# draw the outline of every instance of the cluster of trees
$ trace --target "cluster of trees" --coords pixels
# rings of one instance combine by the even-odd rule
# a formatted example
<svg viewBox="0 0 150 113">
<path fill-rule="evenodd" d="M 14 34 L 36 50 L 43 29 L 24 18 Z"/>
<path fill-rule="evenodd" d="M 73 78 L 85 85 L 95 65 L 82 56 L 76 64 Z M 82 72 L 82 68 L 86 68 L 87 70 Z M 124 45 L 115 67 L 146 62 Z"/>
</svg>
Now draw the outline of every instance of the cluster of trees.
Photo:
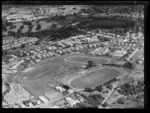
<svg viewBox="0 0 150 113">
<path fill-rule="evenodd" d="M 125 104 L 126 100 L 126 98 L 124 97 L 122 97 L 118 99 L 117 102 L 119 104 Z"/>
<path fill-rule="evenodd" d="M 105 86 L 117 81 L 119 80 L 115 77 L 116 78 L 111 79 L 103 84 L 103 86 Z"/>
<path fill-rule="evenodd" d="M 105 42 L 110 41 L 110 39 L 105 37 L 98 36 L 99 41 L 101 42 Z"/>
<path fill-rule="evenodd" d="M 102 92 L 103 88 L 102 89 L 102 85 L 99 85 L 95 87 L 95 91 L 96 90 L 100 92 Z"/>
<path fill-rule="evenodd" d="M 20 27 L 21 31 L 24 27 L 24 25 L 21 25 Z"/>
<path fill-rule="evenodd" d="M 24 25 L 32 25 L 32 22 L 28 21 L 24 21 L 23 24 Z"/>
<path fill-rule="evenodd" d="M 7 31 L 7 28 L 4 26 L 2 26 L 2 30 L 3 32 Z"/>
<path fill-rule="evenodd" d="M 102 66 L 111 66 L 122 67 L 121 65 L 115 64 L 102 64 Z"/>
<path fill-rule="evenodd" d="M 84 91 L 88 92 L 92 92 L 96 90 L 95 89 L 89 88 L 84 88 Z"/>
<path fill-rule="evenodd" d="M 96 108 L 94 106 L 88 103 L 84 102 L 79 102 L 81 103 L 77 103 L 77 104 L 72 107 L 74 108 Z"/>
<path fill-rule="evenodd" d="M 134 69 L 134 65 L 132 63 L 128 62 L 126 63 L 122 66 L 122 67 L 126 69 L 130 69 L 133 70 Z"/>
<path fill-rule="evenodd" d="M 17 26 L 14 26 L 14 24 L 11 24 L 9 29 L 13 29 Z"/>
<path fill-rule="evenodd" d="M 104 99 L 104 97 L 100 94 L 96 94 L 94 95 L 89 95 L 87 99 L 87 102 L 92 105 L 96 107 L 97 107 L 101 104 Z"/>
<path fill-rule="evenodd" d="M 89 68 L 97 66 L 95 62 L 91 61 L 88 61 L 86 66 L 85 69 L 89 69 Z"/>
<path fill-rule="evenodd" d="M 93 106 L 94 107 L 98 107 L 102 102 L 105 98 L 100 94 L 96 94 L 87 96 L 83 94 L 80 95 L 85 99 L 85 103 L 89 103 L 88 104 Z"/>
<path fill-rule="evenodd" d="M 106 88 L 109 88 L 107 89 L 112 90 L 113 87 L 111 83 L 107 85 L 106 84 Z"/>
<path fill-rule="evenodd" d="M 2 52 L 2 57 L 6 57 L 8 55 L 8 51 L 4 50 Z"/>
<path fill-rule="evenodd" d="M 70 88 L 68 85 L 62 84 L 63 85 L 61 86 L 67 90 L 71 89 Z"/>
<path fill-rule="evenodd" d="M 50 19 L 53 20 L 57 21 L 60 20 L 65 20 L 66 18 L 66 16 L 61 15 L 58 15 L 54 16 Z"/>
<path fill-rule="evenodd" d="M 128 95 L 134 95 L 139 93 L 144 92 L 144 81 L 140 80 L 142 81 L 139 81 L 137 85 L 126 83 L 121 86 L 120 85 L 120 90 L 117 91 L 121 94 L 124 94 L 125 96 Z"/>
<path fill-rule="evenodd" d="M 119 28 L 125 28 L 132 27 L 134 26 L 134 22 L 133 21 L 129 21 L 124 19 L 120 19 L 120 15 L 118 20 L 116 17 L 109 18 L 111 17 L 92 17 L 90 18 L 94 20 L 90 21 L 86 20 L 82 22 L 79 24 L 78 25 L 79 27 L 84 28 L 89 27 L 87 28 L 93 29 L 102 28 L 106 29 Z"/>
</svg>

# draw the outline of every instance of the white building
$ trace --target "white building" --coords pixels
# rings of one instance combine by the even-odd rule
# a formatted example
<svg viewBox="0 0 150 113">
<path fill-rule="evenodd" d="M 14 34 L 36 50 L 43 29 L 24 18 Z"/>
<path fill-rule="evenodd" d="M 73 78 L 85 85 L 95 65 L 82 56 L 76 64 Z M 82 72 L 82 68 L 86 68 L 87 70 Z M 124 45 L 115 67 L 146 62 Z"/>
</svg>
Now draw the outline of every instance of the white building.
<svg viewBox="0 0 150 113">
<path fill-rule="evenodd" d="M 75 105 L 75 104 L 80 102 L 80 101 L 72 99 L 73 98 L 67 97 L 66 99 L 71 105 L 71 106 Z"/>
<path fill-rule="evenodd" d="M 61 92 L 64 92 L 65 90 L 65 89 L 59 86 L 58 86 L 55 88 Z"/>
</svg>

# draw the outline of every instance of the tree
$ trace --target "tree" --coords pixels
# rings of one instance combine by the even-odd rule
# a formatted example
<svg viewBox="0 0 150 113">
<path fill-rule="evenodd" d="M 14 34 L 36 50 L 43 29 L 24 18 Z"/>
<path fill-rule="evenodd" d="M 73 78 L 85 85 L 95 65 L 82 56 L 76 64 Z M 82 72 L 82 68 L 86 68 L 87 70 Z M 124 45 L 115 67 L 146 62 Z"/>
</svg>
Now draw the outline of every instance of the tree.
<svg viewBox="0 0 150 113">
<path fill-rule="evenodd" d="M 125 104 L 126 99 L 123 97 L 120 98 L 116 101 L 120 104 Z"/>
<path fill-rule="evenodd" d="M 89 92 L 93 92 L 95 90 L 90 88 L 85 88 L 84 91 Z"/>
<path fill-rule="evenodd" d="M 144 81 L 143 80 L 139 80 L 137 83 L 139 84 L 137 85 L 144 86 Z"/>
<path fill-rule="evenodd" d="M 29 21 L 25 21 L 24 20 L 23 25 L 31 25 L 33 24 Z"/>
<path fill-rule="evenodd" d="M 4 25 L 2 28 L 2 31 L 7 31 L 7 29 Z"/>
<path fill-rule="evenodd" d="M 108 105 L 108 103 L 106 101 L 103 105 L 102 103 L 102 107 L 107 107 Z"/>
<path fill-rule="evenodd" d="M 22 25 L 21 24 L 20 29 L 23 29 L 24 27 L 24 25 Z"/>
<path fill-rule="evenodd" d="M 25 46 L 25 44 L 23 44 L 22 43 L 21 48 L 24 48 Z"/>
<path fill-rule="evenodd" d="M 65 88 L 67 90 L 69 90 L 71 88 L 67 85 L 64 84 L 62 85 L 64 89 Z"/>
<path fill-rule="evenodd" d="M 41 29 L 41 25 L 39 23 L 36 28 L 37 32 L 38 31 Z"/>
<path fill-rule="evenodd" d="M 18 29 L 17 32 L 18 35 L 22 34 L 21 33 L 21 29 Z"/>
<path fill-rule="evenodd" d="M 12 50 L 16 50 L 17 48 L 16 47 L 12 47 Z"/>
<path fill-rule="evenodd" d="M 35 44 L 35 45 L 39 45 L 40 43 L 40 41 L 36 41 Z"/>
<path fill-rule="evenodd" d="M 134 68 L 133 64 L 129 62 L 125 63 L 123 66 L 123 68 L 128 69 L 129 69 L 133 70 Z"/>
<path fill-rule="evenodd" d="M 88 61 L 86 67 L 86 69 L 96 66 L 96 63 L 92 61 Z"/>
<path fill-rule="evenodd" d="M 28 32 L 31 32 L 33 27 L 33 25 L 31 24 L 29 24 L 28 27 L 28 29 L 29 27 Z"/>
<path fill-rule="evenodd" d="M 8 35 L 11 36 L 15 36 L 17 34 L 13 31 L 8 31 Z"/>
<path fill-rule="evenodd" d="M 57 27 L 56 24 L 53 23 L 52 26 L 52 28 L 56 28 Z"/>
<path fill-rule="evenodd" d="M 15 27 L 12 23 L 9 29 L 14 29 Z"/>
<path fill-rule="evenodd" d="M 98 85 L 100 86 L 96 86 L 95 89 L 96 90 L 100 92 L 102 91 L 102 85 Z"/>
<path fill-rule="evenodd" d="M 8 53 L 8 51 L 4 50 L 2 52 L 2 56 L 6 56 Z"/>
<path fill-rule="evenodd" d="M 107 81 L 102 85 L 105 86 L 111 83 L 118 81 L 118 79 L 116 77 L 112 79 Z"/>
<path fill-rule="evenodd" d="M 106 87 L 110 90 L 112 90 L 113 87 L 112 84 L 108 84 Z"/>
</svg>

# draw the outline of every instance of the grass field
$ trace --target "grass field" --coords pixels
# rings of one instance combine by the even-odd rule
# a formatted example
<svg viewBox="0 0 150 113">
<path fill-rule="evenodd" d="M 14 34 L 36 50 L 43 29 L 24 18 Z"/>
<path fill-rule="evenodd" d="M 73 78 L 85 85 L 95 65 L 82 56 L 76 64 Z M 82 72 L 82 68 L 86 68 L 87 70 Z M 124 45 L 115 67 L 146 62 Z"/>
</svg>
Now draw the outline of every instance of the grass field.
<svg viewBox="0 0 150 113">
<path fill-rule="evenodd" d="M 24 76 L 29 80 L 39 79 L 45 76 L 51 76 L 49 75 L 53 74 L 53 72 L 57 71 L 61 66 L 57 64 L 45 64 L 47 65 L 40 66 L 33 70 L 28 72 L 25 72 L 23 76 L 21 77 L 25 77 Z"/>
<path fill-rule="evenodd" d="M 97 58 L 85 57 L 86 56 L 82 57 L 76 57 L 72 56 L 72 58 L 71 56 L 69 60 L 76 62 L 80 62 L 87 63 L 89 61 L 93 61 L 98 64 L 101 64 L 108 63 L 108 59 L 101 58 Z"/>
<path fill-rule="evenodd" d="M 71 82 L 71 86 L 78 89 L 84 89 L 86 87 L 92 88 L 98 85 L 102 84 L 107 81 L 113 78 L 118 76 L 118 75 L 121 73 L 114 69 L 105 68 L 107 69 L 101 69 L 93 71 L 85 75 L 81 76 L 77 78 L 72 81 Z"/>
<path fill-rule="evenodd" d="M 81 64 L 77 62 L 85 62 L 92 59 L 96 60 L 96 61 L 97 62 L 105 62 L 108 60 L 106 59 L 96 58 L 89 56 L 88 57 L 83 55 L 74 54 L 72 55 L 59 56 L 53 59 L 49 59 L 44 62 L 42 62 L 34 66 L 33 65 L 33 70 L 32 70 L 25 72 L 21 72 L 19 76 L 16 79 L 19 83 L 31 93 L 37 97 L 38 97 L 45 94 L 47 92 L 52 90 L 53 88 L 51 87 L 57 86 L 57 82 L 55 82 L 55 79 L 61 79 L 64 77 L 58 76 L 57 77 L 57 73 L 58 73 L 63 70 L 65 70 L 65 69 L 73 66 L 81 65 Z M 73 55 L 75 59 L 78 58 L 74 62 L 66 61 L 64 59 L 69 57 L 73 57 Z M 69 79 L 74 77 L 75 76 L 70 76 L 68 79 L 69 82 Z M 91 77 L 89 78 L 94 80 L 95 77 Z M 103 77 L 104 75 L 103 76 L 99 78 L 106 78 L 107 80 L 107 77 Z M 77 83 L 80 83 L 82 81 L 77 81 Z M 117 76 L 112 74 L 111 74 L 111 76 Z M 84 81 L 86 82 L 86 78 Z M 101 60 L 99 61 L 97 61 L 97 60 Z M 66 82 L 68 81 L 66 80 L 65 80 Z M 76 62 L 78 63 L 75 63 Z M 51 82 L 48 82 L 49 81 Z"/>
</svg>

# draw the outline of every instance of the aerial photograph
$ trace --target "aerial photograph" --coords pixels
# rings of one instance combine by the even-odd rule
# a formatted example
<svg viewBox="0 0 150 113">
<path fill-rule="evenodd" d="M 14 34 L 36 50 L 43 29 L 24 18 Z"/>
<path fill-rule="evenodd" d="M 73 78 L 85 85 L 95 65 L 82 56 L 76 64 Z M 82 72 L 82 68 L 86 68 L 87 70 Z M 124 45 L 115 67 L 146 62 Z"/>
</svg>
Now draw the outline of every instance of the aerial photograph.
<svg viewBox="0 0 150 113">
<path fill-rule="evenodd" d="M 51 4 L 40 5 L 8 4 L 2 4 L 2 83 L 2 108 L 8 109 L 9 108 L 19 108 L 23 109 L 30 108 L 36 108 L 41 109 L 45 108 L 52 109 L 78 109 L 85 108 L 108 109 L 144 109 L 144 30 L 144 4 L 132 4 L 128 5 L 124 4 L 110 5 L 112 4 L 79 5 L 59 4 L 55 5 Z"/>
</svg>

